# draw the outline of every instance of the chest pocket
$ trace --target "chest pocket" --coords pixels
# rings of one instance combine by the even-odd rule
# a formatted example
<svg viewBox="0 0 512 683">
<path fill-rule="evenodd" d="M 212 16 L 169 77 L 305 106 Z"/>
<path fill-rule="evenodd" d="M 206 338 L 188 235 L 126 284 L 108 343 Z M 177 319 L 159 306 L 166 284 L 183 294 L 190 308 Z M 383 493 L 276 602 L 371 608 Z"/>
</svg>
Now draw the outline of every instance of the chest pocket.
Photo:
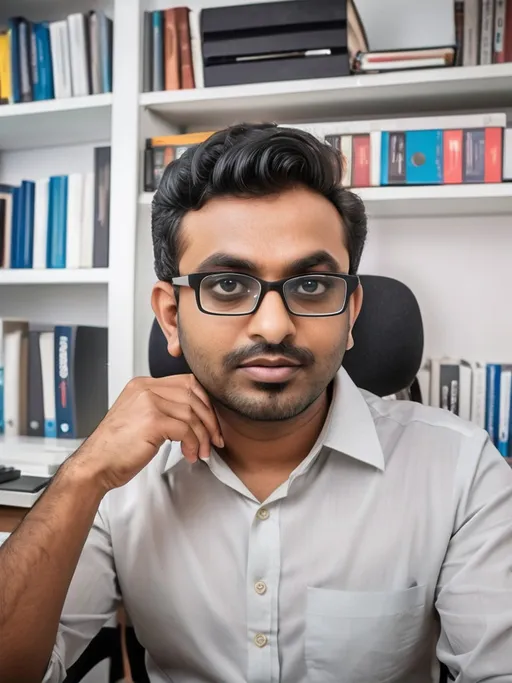
<svg viewBox="0 0 512 683">
<path fill-rule="evenodd" d="M 352 592 L 313 588 L 308 588 L 306 622 L 305 656 L 309 683 L 387 683 L 397 680 L 407 680 L 406 674 L 412 672 L 418 657 L 419 644 L 424 634 L 426 586 L 416 586 L 409 589 L 389 592 Z"/>
</svg>

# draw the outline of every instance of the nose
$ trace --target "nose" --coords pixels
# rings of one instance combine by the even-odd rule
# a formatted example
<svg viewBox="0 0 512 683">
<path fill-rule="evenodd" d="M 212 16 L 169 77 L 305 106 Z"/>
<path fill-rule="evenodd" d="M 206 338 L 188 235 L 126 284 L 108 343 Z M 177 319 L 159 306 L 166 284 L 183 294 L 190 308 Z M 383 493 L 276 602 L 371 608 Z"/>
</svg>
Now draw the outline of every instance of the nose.
<svg viewBox="0 0 512 683">
<path fill-rule="evenodd" d="M 276 344 L 280 343 L 288 337 L 294 336 L 296 331 L 294 322 L 292 316 L 288 312 L 279 293 L 275 291 L 271 291 L 266 293 L 257 311 L 249 317 L 248 333 L 251 338 L 271 344 Z"/>
</svg>

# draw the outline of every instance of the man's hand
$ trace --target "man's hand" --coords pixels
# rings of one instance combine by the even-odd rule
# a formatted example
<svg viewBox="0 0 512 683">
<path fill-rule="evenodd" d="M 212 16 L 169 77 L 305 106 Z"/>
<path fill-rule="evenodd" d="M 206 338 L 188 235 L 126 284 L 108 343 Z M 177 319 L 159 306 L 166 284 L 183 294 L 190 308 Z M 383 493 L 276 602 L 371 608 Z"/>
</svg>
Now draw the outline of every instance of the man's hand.
<svg viewBox="0 0 512 683">
<path fill-rule="evenodd" d="M 210 442 L 221 449 L 224 445 L 217 418 L 206 393 L 192 374 L 157 379 L 149 378 L 136 378 L 129 382 L 101 423 L 73 457 L 76 463 L 92 468 L 102 480 L 107 491 L 126 484 L 148 464 L 166 440 L 181 441 L 183 454 L 191 462 L 210 456 Z"/>
</svg>

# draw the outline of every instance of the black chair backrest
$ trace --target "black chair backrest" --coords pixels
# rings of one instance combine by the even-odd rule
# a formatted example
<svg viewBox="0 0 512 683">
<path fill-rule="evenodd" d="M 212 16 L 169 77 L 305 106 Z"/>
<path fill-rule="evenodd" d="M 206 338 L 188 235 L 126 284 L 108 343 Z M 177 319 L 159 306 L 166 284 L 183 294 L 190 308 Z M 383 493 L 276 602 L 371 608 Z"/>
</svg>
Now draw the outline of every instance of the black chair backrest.
<svg viewBox="0 0 512 683">
<path fill-rule="evenodd" d="M 415 296 L 407 286 L 393 278 L 371 275 L 361 275 L 364 294 L 363 308 L 353 330 L 355 346 L 345 354 L 343 365 L 357 386 L 380 396 L 387 396 L 409 387 L 415 378 L 420 367 L 423 351 L 423 326 L 420 310 Z M 191 372 L 184 358 L 173 358 L 168 354 L 165 337 L 155 319 L 150 335 L 149 346 L 149 362 L 150 372 L 153 377 L 160 377 Z"/>
</svg>

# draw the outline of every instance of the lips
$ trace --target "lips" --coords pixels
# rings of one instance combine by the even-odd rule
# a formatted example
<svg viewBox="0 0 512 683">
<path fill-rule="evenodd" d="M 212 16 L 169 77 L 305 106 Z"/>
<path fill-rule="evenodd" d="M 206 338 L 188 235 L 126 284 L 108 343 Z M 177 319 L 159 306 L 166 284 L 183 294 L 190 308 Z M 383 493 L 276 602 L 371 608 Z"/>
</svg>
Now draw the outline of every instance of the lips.
<svg viewBox="0 0 512 683">
<path fill-rule="evenodd" d="M 260 382 L 271 383 L 277 383 L 287 381 L 296 374 L 302 367 L 300 363 L 283 357 L 273 358 L 255 358 L 248 361 L 239 366 L 239 370 L 253 379 Z"/>
</svg>

